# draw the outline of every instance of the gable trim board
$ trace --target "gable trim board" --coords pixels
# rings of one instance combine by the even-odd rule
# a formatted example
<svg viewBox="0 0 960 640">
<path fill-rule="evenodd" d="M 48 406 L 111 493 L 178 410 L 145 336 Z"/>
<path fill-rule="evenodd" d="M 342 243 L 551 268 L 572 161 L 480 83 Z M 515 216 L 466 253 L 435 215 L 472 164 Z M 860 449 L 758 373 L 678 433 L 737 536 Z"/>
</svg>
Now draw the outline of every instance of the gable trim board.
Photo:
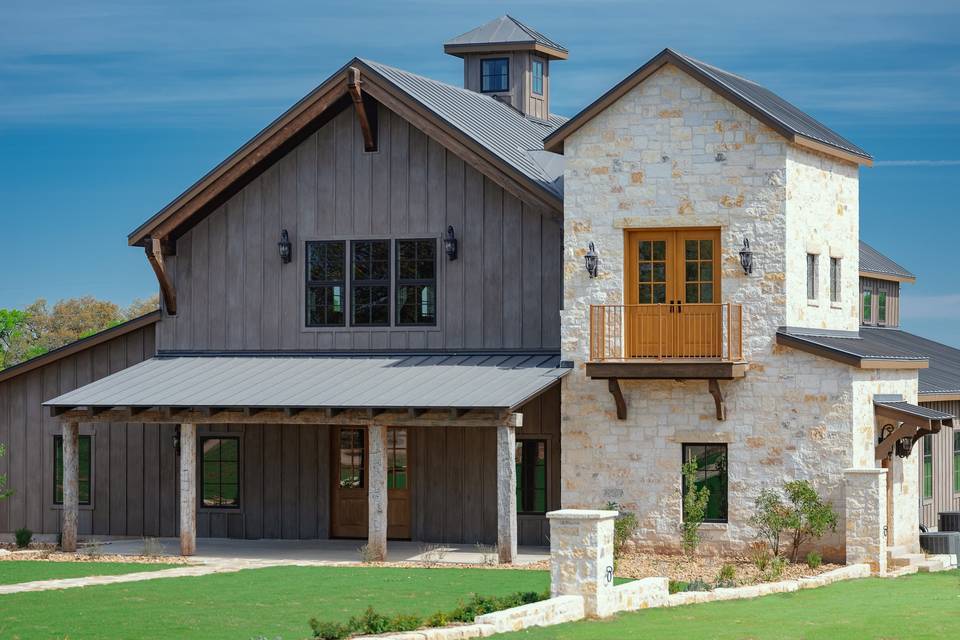
<svg viewBox="0 0 960 640">
<path fill-rule="evenodd" d="M 359 69 L 363 91 L 461 157 L 470 165 L 518 198 L 530 200 L 558 214 L 562 211 L 562 198 L 560 194 L 538 183 L 398 86 L 364 60 L 354 58 L 174 200 L 128 236 L 128 244 L 141 247 L 151 238 L 165 239 L 178 233 L 214 211 L 216 207 L 271 166 L 288 150 L 318 128 L 328 119 L 351 104 L 348 87 L 348 76 L 351 66 Z"/>
<path fill-rule="evenodd" d="M 781 110 L 788 108 L 795 112 L 794 117 L 803 119 L 805 126 L 803 130 L 786 122 L 784 118 L 775 113 L 772 105 L 767 106 L 731 86 L 719 74 L 720 70 L 667 48 L 624 79 L 550 134 L 544 140 L 545 150 L 563 153 L 563 140 L 668 63 L 675 66 L 774 130 L 792 143 L 857 164 L 871 166 L 873 161 L 868 153 L 758 85 L 754 85 L 783 104 L 775 106 Z M 816 128 L 825 132 L 824 139 L 818 139 L 813 132 Z M 743 82 L 753 84 L 742 78 L 737 79 Z"/>
</svg>

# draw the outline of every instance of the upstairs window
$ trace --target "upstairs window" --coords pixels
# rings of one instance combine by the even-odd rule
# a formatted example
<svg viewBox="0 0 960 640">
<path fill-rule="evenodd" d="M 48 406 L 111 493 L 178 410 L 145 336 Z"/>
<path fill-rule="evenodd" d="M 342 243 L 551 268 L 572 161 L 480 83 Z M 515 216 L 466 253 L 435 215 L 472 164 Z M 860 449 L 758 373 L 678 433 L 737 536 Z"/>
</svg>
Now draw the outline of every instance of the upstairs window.
<svg viewBox="0 0 960 640">
<path fill-rule="evenodd" d="M 808 300 L 816 300 L 818 296 L 818 255 L 814 254 L 808 253 L 806 262 L 807 276 L 807 296 Z"/>
<path fill-rule="evenodd" d="M 509 90 L 509 58 L 493 58 L 481 60 L 481 92 L 504 92 Z"/>
<path fill-rule="evenodd" d="M 954 490 L 956 493 L 960 493 L 960 429 L 954 429 L 953 436 L 953 454 L 954 476 Z"/>
<path fill-rule="evenodd" d="M 91 475 L 91 461 L 92 457 L 91 442 L 92 438 L 88 435 L 81 435 L 78 440 L 79 468 L 79 482 L 78 486 L 79 504 L 84 505 L 90 505 L 92 488 Z M 63 437 L 58 435 L 54 437 L 54 504 L 63 504 L 64 465 L 63 454 Z"/>
<path fill-rule="evenodd" d="M 546 441 L 542 439 L 525 439 L 516 441 L 515 457 L 516 471 L 516 497 L 518 513 L 527 514 L 545 514 L 547 509 L 547 484 Z"/>
<path fill-rule="evenodd" d="M 388 240 L 352 241 L 352 277 L 351 281 L 352 299 L 352 326 L 388 326 L 390 322 L 390 244 Z"/>
<path fill-rule="evenodd" d="M 840 302 L 841 292 L 841 258 L 830 257 L 830 296 L 831 302 L 836 303 Z"/>
<path fill-rule="evenodd" d="M 887 321 L 887 313 L 886 292 L 880 291 L 877 295 L 877 324 L 881 325 L 885 325 Z"/>
<path fill-rule="evenodd" d="M 202 490 L 202 504 L 204 508 L 238 509 L 240 505 L 240 486 L 239 437 L 205 437 L 200 439 Z"/>
<path fill-rule="evenodd" d="M 864 290 L 862 293 L 862 324 L 868 325 L 873 323 L 872 291 L 868 290 Z"/>
<path fill-rule="evenodd" d="M 543 96 L 543 86 L 544 64 L 543 60 L 533 59 L 532 64 L 532 85 L 531 89 L 534 94 Z"/>
<path fill-rule="evenodd" d="M 924 500 L 932 499 L 933 495 L 933 437 L 926 434 L 923 439 L 922 478 L 922 496 Z"/>
<path fill-rule="evenodd" d="M 397 240 L 397 254 L 396 320 L 398 325 L 436 325 L 436 242 L 430 238 L 421 240 Z"/>
<path fill-rule="evenodd" d="M 306 246 L 307 263 L 306 272 L 306 325 L 311 327 L 340 326 L 345 325 L 345 296 L 346 250 L 344 241 L 330 241 L 326 242 L 308 242 Z"/>
<path fill-rule="evenodd" d="M 699 489 L 705 486 L 709 491 L 709 497 L 704 522 L 727 522 L 727 500 L 728 496 L 727 481 L 727 444 L 683 444 L 683 462 L 687 463 L 696 460 L 697 466 L 695 485 Z M 681 499 L 687 493 L 686 479 L 682 477 L 681 481 L 682 489 Z"/>
</svg>

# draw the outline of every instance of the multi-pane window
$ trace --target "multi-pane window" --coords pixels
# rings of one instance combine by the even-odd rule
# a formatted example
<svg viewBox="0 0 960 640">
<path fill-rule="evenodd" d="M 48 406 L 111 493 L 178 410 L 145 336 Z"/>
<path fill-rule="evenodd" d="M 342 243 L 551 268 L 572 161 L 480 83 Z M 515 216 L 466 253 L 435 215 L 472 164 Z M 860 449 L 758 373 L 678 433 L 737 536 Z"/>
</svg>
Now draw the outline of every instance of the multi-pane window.
<svg viewBox="0 0 960 640">
<path fill-rule="evenodd" d="M 932 499 L 933 495 L 933 439 L 931 435 L 925 435 L 923 438 L 922 478 L 922 495 L 923 499 Z"/>
<path fill-rule="evenodd" d="M 357 428 L 342 428 L 339 433 L 339 453 L 340 457 L 339 464 L 339 487 L 344 488 L 364 488 L 364 469 L 365 451 L 364 430 Z"/>
<path fill-rule="evenodd" d="M 808 252 L 806 260 L 807 282 L 807 296 L 808 300 L 816 300 L 818 296 L 818 255 L 809 253 Z"/>
<path fill-rule="evenodd" d="M 88 435 L 80 435 L 78 442 L 78 449 L 79 483 L 78 487 L 79 499 L 79 505 L 91 505 L 91 465 L 92 453 L 91 448 L 92 438 Z M 63 436 L 54 436 L 54 504 L 63 504 L 64 465 L 63 454 Z"/>
<path fill-rule="evenodd" d="M 830 260 L 830 301 L 835 303 L 840 302 L 841 290 L 841 258 L 831 257 Z"/>
<path fill-rule="evenodd" d="M 202 490 L 202 505 L 206 508 L 236 509 L 240 507 L 240 450 L 239 437 L 205 437 L 200 439 Z"/>
<path fill-rule="evenodd" d="M 436 242 L 431 239 L 424 240 L 397 240 L 397 263 L 396 320 L 398 325 L 434 325 L 436 321 Z"/>
<path fill-rule="evenodd" d="M 534 94 L 539 95 L 543 95 L 544 62 L 542 60 L 534 59 L 532 61 L 532 85 L 531 89 Z"/>
<path fill-rule="evenodd" d="M 406 428 L 390 428 L 387 432 L 387 483 L 388 489 L 408 489 L 408 433 Z"/>
<path fill-rule="evenodd" d="M 481 92 L 501 92 L 509 90 L 509 58 L 493 58 L 481 60 Z"/>
<path fill-rule="evenodd" d="M 639 242 L 638 266 L 639 270 L 639 293 L 638 300 L 640 304 L 661 304 L 666 303 L 667 271 L 667 262 L 666 241 L 660 240 L 644 240 Z"/>
<path fill-rule="evenodd" d="M 322 242 L 308 242 L 306 246 L 307 263 L 306 268 L 306 326 L 343 326 L 345 322 L 345 302 L 346 247 L 344 241 L 326 241 Z"/>
<path fill-rule="evenodd" d="M 873 324 L 873 317 L 872 310 L 873 312 L 872 299 L 872 292 L 868 290 L 862 291 L 862 324 Z"/>
<path fill-rule="evenodd" d="M 727 522 L 728 479 L 727 468 L 727 444 L 683 444 L 683 463 L 696 461 L 697 465 L 695 484 L 697 488 L 706 487 L 709 491 L 709 498 L 707 506 L 705 522 Z M 686 479 L 682 477 L 682 496 L 687 492 Z"/>
<path fill-rule="evenodd" d="M 708 239 L 694 240 L 689 239 L 684 241 L 685 263 L 685 303 L 714 303 L 714 294 L 713 287 L 714 279 L 713 268 L 714 264 L 713 251 L 713 240 Z"/>
<path fill-rule="evenodd" d="M 356 326 L 386 326 L 390 324 L 390 244 L 388 240 L 352 241 L 352 276 L 351 280 L 352 306 L 352 324 Z"/>
<path fill-rule="evenodd" d="M 887 307 L 886 292 L 881 291 L 877 293 L 877 324 L 881 325 L 885 325 L 887 321 Z"/>
<path fill-rule="evenodd" d="M 516 441 L 515 455 L 516 473 L 516 497 L 518 513 L 537 514 L 544 514 L 547 509 L 547 483 L 546 440 L 525 439 Z"/>
<path fill-rule="evenodd" d="M 954 491 L 960 493 L 960 429 L 955 429 L 953 435 L 953 455 L 954 477 Z"/>
</svg>

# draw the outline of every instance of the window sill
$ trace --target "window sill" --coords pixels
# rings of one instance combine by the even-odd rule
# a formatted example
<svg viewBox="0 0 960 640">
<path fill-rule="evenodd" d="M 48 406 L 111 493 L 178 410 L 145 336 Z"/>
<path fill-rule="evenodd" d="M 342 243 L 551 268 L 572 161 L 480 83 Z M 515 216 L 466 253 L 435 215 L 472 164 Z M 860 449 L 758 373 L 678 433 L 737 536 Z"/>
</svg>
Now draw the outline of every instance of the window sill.
<svg viewBox="0 0 960 640">
<path fill-rule="evenodd" d="M 243 515 L 243 508 L 226 508 L 204 507 L 197 507 L 197 514 L 210 514 Z"/>
<path fill-rule="evenodd" d="M 832 302 L 830 306 L 831 308 L 832 309 L 841 310 L 844 308 L 842 304 L 836 302 Z"/>
<path fill-rule="evenodd" d="M 88 504 L 86 505 L 80 505 L 79 508 L 80 511 L 94 511 L 94 504 Z M 49 510 L 58 511 L 63 511 L 63 504 L 53 504 L 49 506 Z"/>
<path fill-rule="evenodd" d="M 717 530 L 722 531 L 728 528 L 728 522 L 704 522 L 699 526 L 703 530 Z"/>
<path fill-rule="evenodd" d="M 821 305 L 816 300 L 812 300 L 808 299 L 807 302 L 807 306 L 812 307 L 818 307 Z"/>
</svg>

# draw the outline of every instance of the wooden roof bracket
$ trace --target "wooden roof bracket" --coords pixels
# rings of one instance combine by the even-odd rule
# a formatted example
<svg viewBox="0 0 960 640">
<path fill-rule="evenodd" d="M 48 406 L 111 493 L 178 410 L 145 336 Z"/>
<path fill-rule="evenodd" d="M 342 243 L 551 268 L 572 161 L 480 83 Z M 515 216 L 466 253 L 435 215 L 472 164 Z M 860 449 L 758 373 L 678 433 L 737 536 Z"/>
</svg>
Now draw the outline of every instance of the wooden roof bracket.
<svg viewBox="0 0 960 640">
<path fill-rule="evenodd" d="M 625 399 L 620 386 L 618 378 L 608 378 L 608 388 L 614 399 L 616 406 L 617 418 L 624 421 L 627 417 L 627 407 Z"/>
<path fill-rule="evenodd" d="M 710 393 L 714 398 L 716 409 L 716 417 L 718 421 L 725 421 L 726 417 L 724 397 L 720 388 L 719 381 L 714 378 L 708 379 L 708 388 Z"/>
<path fill-rule="evenodd" d="M 918 441 L 925 436 L 938 433 L 944 425 L 942 420 L 931 420 L 925 423 L 921 421 L 911 422 L 900 422 L 898 427 L 885 437 L 875 448 L 875 460 L 882 460 L 892 456 L 896 448 L 897 442 L 902 439 L 910 439 L 910 452 Z"/>
<path fill-rule="evenodd" d="M 177 303 L 176 294 L 173 282 L 166 268 L 164 259 L 164 255 L 170 255 L 170 251 L 164 251 L 165 245 L 159 238 L 151 238 L 145 248 L 147 258 L 158 280 L 161 294 L 167 313 L 172 316 L 177 314 Z"/>
<path fill-rule="evenodd" d="M 374 101 L 363 94 L 361 87 L 362 83 L 360 71 L 355 67 L 349 67 L 348 72 L 347 88 L 353 102 L 364 141 L 365 152 L 377 152 L 377 110 Z"/>
</svg>

